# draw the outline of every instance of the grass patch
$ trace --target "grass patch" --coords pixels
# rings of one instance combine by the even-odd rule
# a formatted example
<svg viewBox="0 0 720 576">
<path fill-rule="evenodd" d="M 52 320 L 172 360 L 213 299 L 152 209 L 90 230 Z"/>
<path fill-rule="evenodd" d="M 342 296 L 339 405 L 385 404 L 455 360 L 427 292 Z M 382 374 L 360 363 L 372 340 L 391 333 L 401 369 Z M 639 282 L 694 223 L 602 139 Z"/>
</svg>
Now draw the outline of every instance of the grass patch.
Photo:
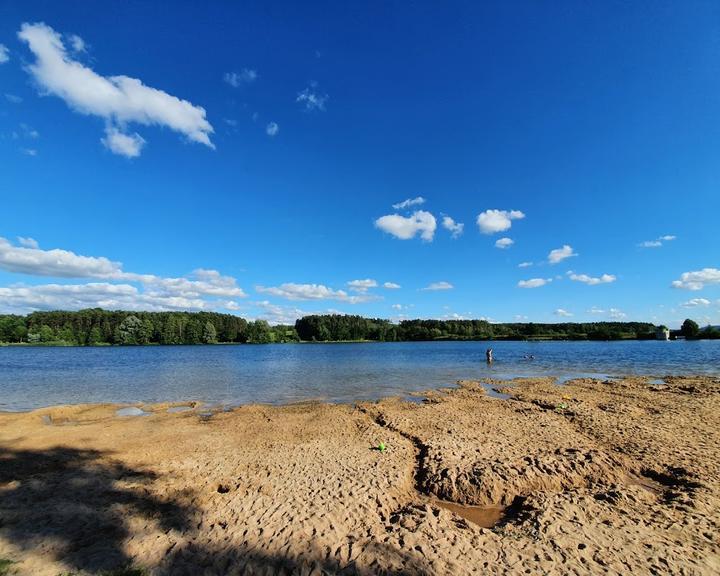
<svg viewBox="0 0 720 576">
<path fill-rule="evenodd" d="M 10 568 L 15 562 L 11 560 L 3 558 L 0 558 L 0 576 L 5 576 L 9 574 Z"/>
</svg>

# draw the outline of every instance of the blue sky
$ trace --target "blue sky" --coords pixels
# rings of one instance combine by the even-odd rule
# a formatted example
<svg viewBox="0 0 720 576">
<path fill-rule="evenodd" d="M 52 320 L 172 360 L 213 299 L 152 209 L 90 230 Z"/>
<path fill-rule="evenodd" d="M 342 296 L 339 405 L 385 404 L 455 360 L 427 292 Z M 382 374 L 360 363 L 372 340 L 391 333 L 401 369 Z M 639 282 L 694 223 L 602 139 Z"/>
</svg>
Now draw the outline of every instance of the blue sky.
<svg viewBox="0 0 720 576">
<path fill-rule="evenodd" d="M 0 5 L 0 312 L 99 306 L 111 308 L 216 310 L 279 322 L 312 312 L 336 311 L 383 317 L 485 317 L 496 321 L 639 320 L 679 324 L 685 317 L 720 324 L 720 195 L 720 6 L 715 2 L 397 3 L 197 3 L 108 2 L 96 9 L 84 2 L 8 2 Z"/>
</svg>

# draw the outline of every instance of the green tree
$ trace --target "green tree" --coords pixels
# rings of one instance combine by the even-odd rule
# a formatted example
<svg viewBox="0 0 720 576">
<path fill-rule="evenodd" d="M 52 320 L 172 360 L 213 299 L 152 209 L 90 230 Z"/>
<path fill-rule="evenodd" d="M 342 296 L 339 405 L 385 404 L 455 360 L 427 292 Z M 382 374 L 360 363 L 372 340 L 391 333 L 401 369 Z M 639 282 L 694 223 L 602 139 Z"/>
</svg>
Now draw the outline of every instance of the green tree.
<svg viewBox="0 0 720 576">
<path fill-rule="evenodd" d="M 96 326 L 91 329 L 88 337 L 87 344 L 91 346 L 97 345 L 103 343 L 103 340 L 101 330 Z"/>
<path fill-rule="evenodd" d="M 215 326 L 208 320 L 205 324 L 203 332 L 203 342 L 207 344 L 212 344 L 217 342 L 217 332 Z"/>
<path fill-rule="evenodd" d="M 41 342 L 50 342 L 55 340 L 56 336 L 54 330 L 47 325 L 43 324 L 40 329 L 39 334 Z"/>
<path fill-rule="evenodd" d="M 146 328 L 142 320 L 140 320 L 137 316 L 129 315 L 120 323 L 116 330 L 115 339 L 116 343 L 123 345 L 136 345 L 141 343 L 145 338 Z"/>
<path fill-rule="evenodd" d="M 248 324 L 248 341 L 252 343 L 269 343 L 272 341 L 271 330 L 267 321 L 263 320 L 256 320 Z"/>
<path fill-rule="evenodd" d="M 698 324 L 694 321 L 690 319 L 686 319 L 683 323 L 681 327 L 681 331 L 682 335 L 689 339 L 696 338 L 699 332 L 699 328 Z"/>
</svg>

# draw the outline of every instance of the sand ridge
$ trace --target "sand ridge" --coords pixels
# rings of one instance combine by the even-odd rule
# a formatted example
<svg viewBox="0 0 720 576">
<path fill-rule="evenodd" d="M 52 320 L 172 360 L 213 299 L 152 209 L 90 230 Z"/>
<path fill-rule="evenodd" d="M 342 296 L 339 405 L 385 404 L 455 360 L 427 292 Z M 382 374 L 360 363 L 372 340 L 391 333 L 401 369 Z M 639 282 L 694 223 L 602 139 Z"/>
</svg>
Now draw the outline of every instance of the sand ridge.
<svg viewBox="0 0 720 576">
<path fill-rule="evenodd" d="M 391 399 L 354 406 L 309 403 L 279 407 L 254 405 L 202 416 L 200 409 L 168 415 L 168 405 L 147 406 L 148 416 L 118 419 L 111 405 L 58 407 L 20 414 L 0 414 L 0 557 L 15 561 L 9 573 L 57 576 L 61 573 L 90 574 L 129 565 L 146 568 L 148 574 L 537 574 L 634 573 L 713 574 L 720 572 L 720 379 L 708 377 L 666 378 L 662 384 L 638 377 L 618 381 L 576 380 L 561 386 L 546 378 L 491 383 L 511 399 L 490 398 L 481 382 L 461 382 L 457 388 L 430 392 L 422 403 Z M 505 510 L 503 519 L 490 530 L 444 507 L 439 501 Z M 388 450 L 375 449 L 381 440 Z"/>
</svg>

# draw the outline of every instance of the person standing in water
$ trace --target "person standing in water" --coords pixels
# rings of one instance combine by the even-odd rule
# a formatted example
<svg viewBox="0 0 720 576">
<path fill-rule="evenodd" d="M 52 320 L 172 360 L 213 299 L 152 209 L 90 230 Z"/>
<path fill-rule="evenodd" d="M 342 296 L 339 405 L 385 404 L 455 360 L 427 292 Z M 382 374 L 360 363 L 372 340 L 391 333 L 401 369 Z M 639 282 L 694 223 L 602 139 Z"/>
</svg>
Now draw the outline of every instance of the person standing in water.
<svg viewBox="0 0 720 576">
<path fill-rule="evenodd" d="M 487 364 L 492 364 L 493 360 L 493 350 L 492 348 L 488 348 L 486 351 L 486 358 Z"/>
</svg>

